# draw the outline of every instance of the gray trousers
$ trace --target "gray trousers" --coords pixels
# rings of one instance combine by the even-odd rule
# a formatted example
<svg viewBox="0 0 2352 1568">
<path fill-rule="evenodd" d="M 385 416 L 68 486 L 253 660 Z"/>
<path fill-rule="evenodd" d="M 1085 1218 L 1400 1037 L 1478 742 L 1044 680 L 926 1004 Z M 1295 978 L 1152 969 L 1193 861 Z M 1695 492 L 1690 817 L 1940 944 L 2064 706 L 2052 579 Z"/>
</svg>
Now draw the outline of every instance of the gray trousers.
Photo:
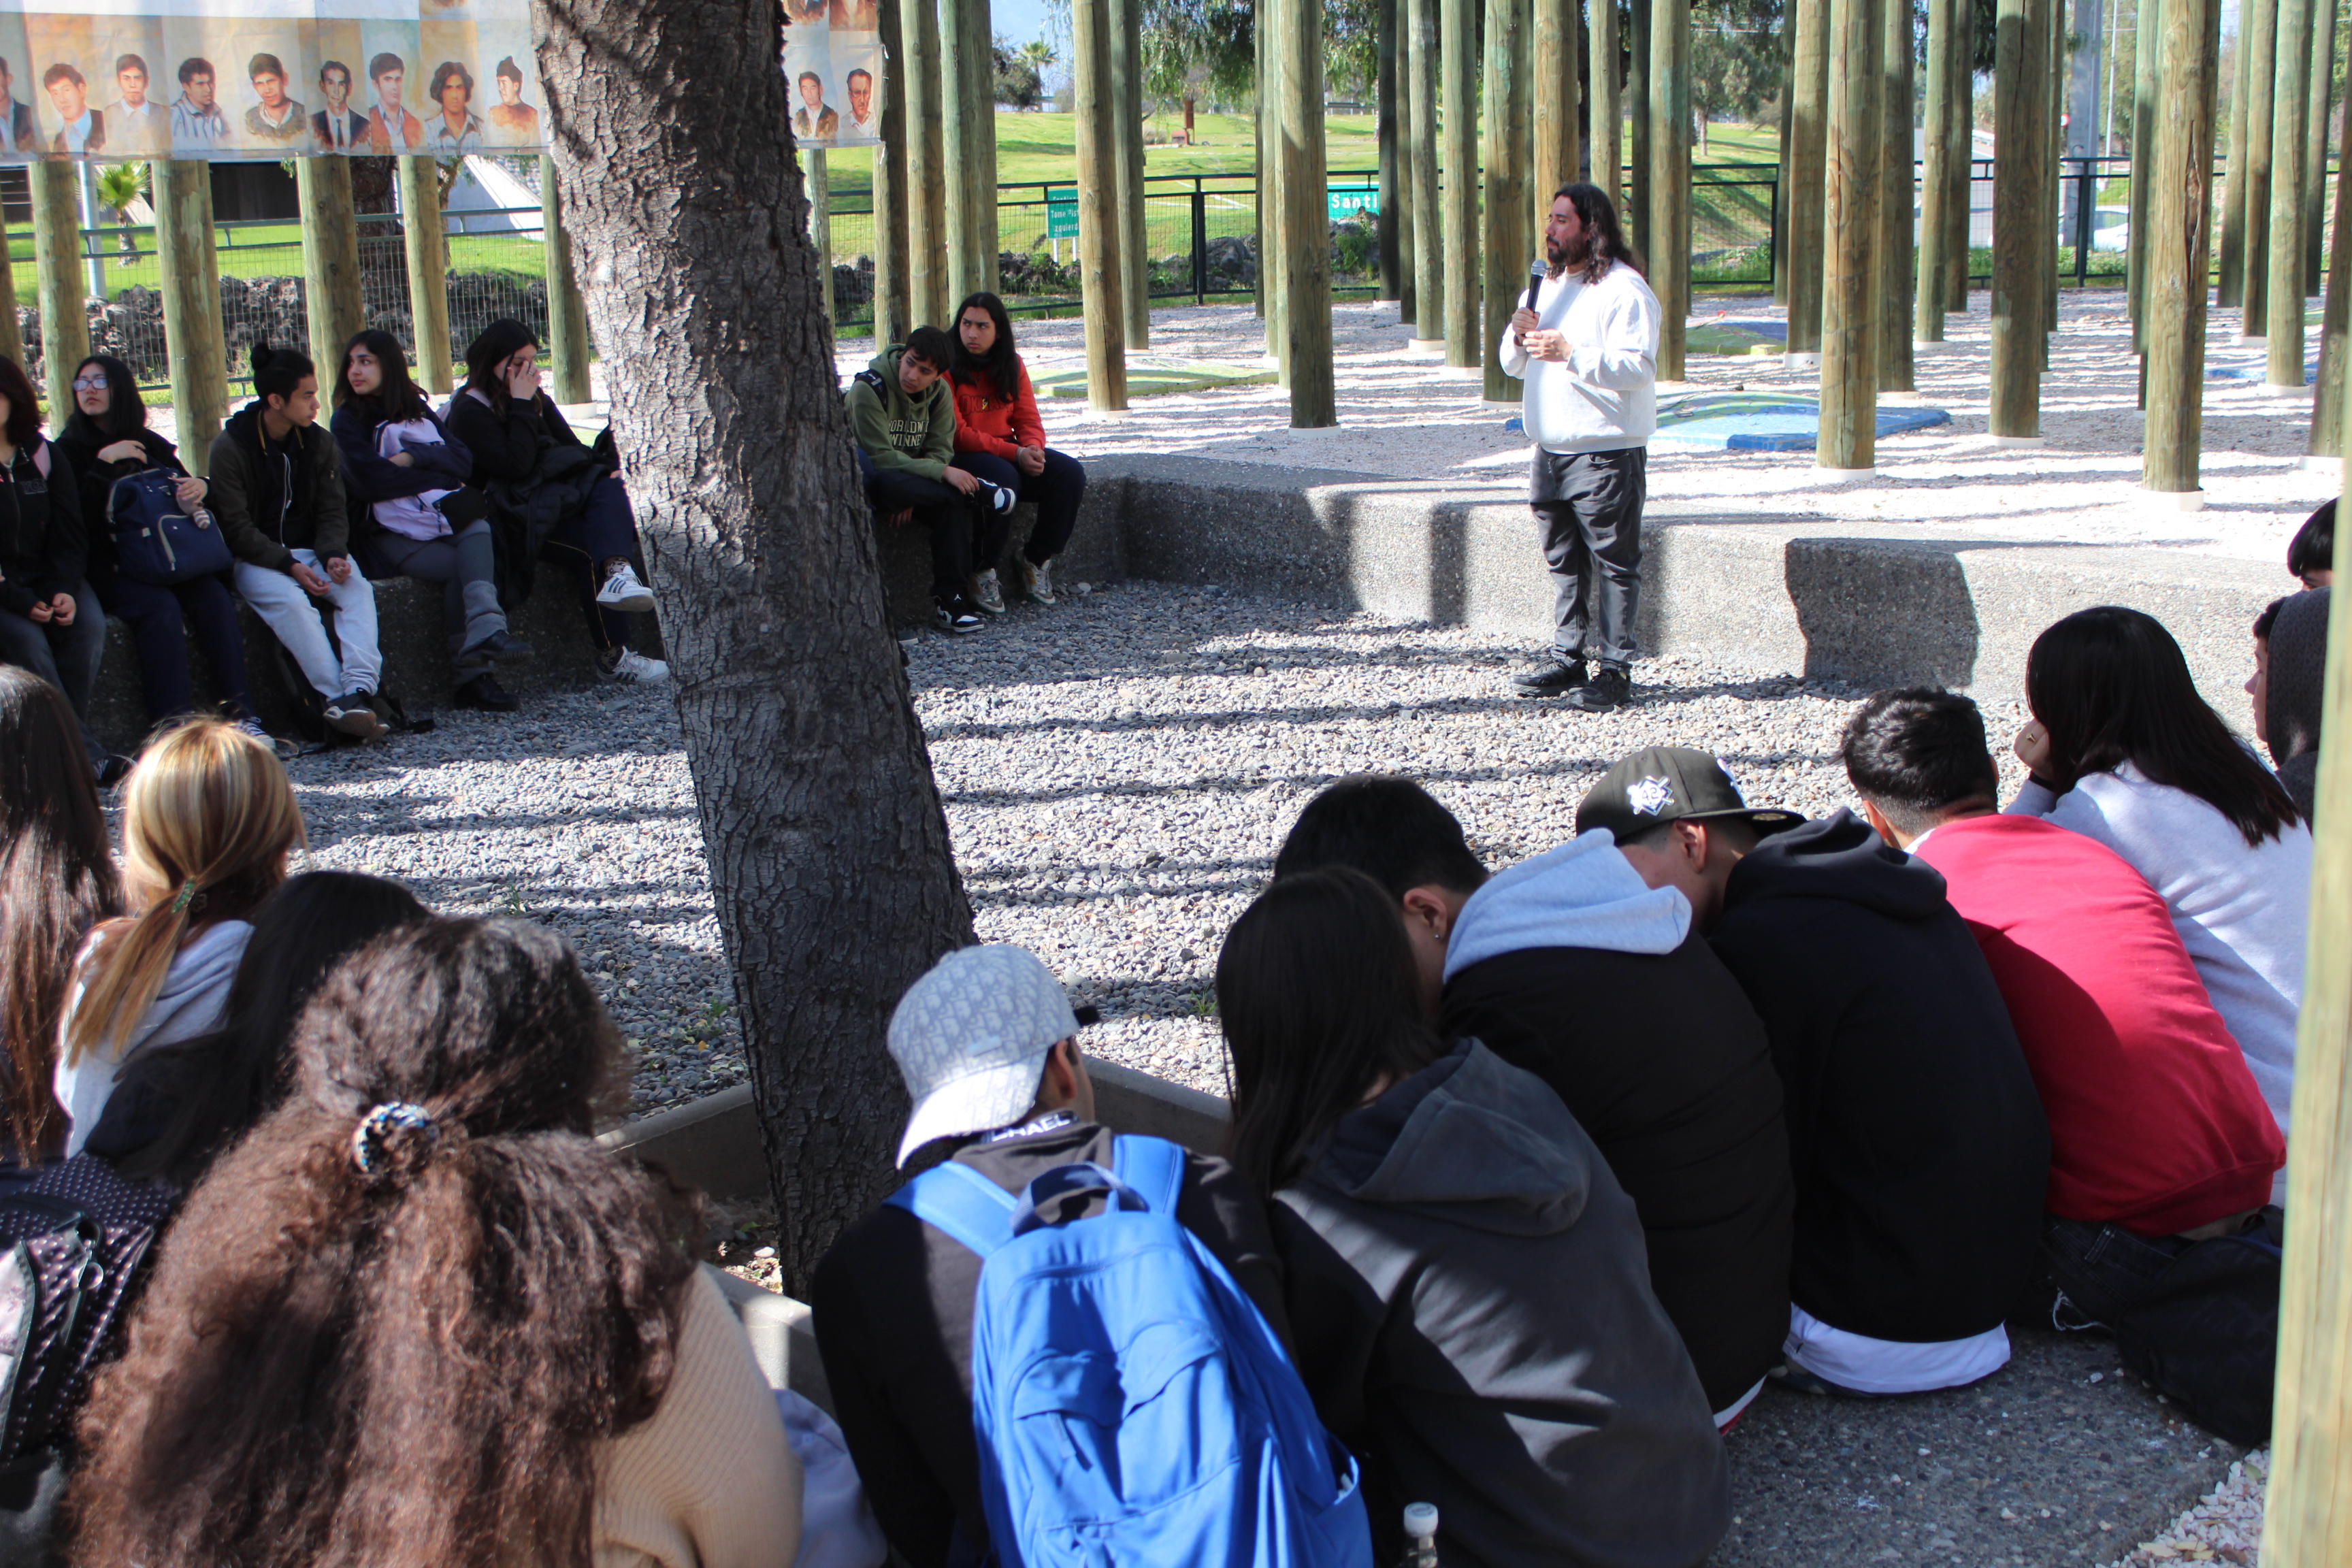
<svg viewBox="0 0 2352 1568">
<path fill-rule="evenodd" d="M 0 664 L 16 664 L 62 690 L 77 718 L 84 747 L 94 770 L 104 763 L 110 753 L 88 724 L 88 710 L 106 646 L 107 623 L 103 609 L 87 582 L 77 582 L 66 590 L 76 605 L 75 619 L 70 626 L 59 627 L 51 623 L 37 623 L 26 616 L 0 609 Z"/>
<path fill-rule="evenodd" d="M 1578 454 L 1555 454 L 1538 447 L 1531 463 L 1530 501 L 1542 531 L 1542 546 L 1554 587 L 1557 650 L 1563 658 L 1591 658 L 1599 664 L 1623 671 L 1636 654 L 1635 622 L 1640 588 L 1641 522 L 1646 490 L 1646 450 L 1640 447 Z"/>
<path fill-rule="evenodd" d="M 509 626 L 497 595 L 493 542 L 488 520 L 477 520 L 446 537 L 422 542 L 384 530 L 375 534 L 370 544 L 384 566 L 395 574 L 444 585 L 445 617 L 455 679 L 460 686 L 489 671 L 494 662 L 480 655 L 467 661 L 457 658 L 461 650 Z"/>
</svg>

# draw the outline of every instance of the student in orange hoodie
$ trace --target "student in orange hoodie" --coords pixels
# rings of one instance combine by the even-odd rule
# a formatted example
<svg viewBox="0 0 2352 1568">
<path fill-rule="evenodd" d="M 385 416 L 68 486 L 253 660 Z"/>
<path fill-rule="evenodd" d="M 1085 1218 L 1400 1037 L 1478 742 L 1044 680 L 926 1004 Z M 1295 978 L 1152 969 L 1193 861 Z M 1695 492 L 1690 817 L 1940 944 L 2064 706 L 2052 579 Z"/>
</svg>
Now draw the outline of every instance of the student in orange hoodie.
<svg viewBox="0 0 2352 1568">
<path fill-rule="evenodd" d="M 1028 374 L 1014 347 L 1012 325 L 1001 298 L 983 290 L 966 297 L 956 314 L 958 351 L 950 376 L 955 405 L 954 466 L 1017 492 L 1020 500 L 1038 502 L 1037 521 L 1017 555 L 1023 596 L 1034 605 L 1055 604 L 1050 568 L 1071 537 L 1086 483 L 1085 468 L 1076 459 L 1047 448 Z M 1005 606 L 992 557 L 980 561 L 972 595 L 983 610 L 1002 615 Z"/>
</svg>

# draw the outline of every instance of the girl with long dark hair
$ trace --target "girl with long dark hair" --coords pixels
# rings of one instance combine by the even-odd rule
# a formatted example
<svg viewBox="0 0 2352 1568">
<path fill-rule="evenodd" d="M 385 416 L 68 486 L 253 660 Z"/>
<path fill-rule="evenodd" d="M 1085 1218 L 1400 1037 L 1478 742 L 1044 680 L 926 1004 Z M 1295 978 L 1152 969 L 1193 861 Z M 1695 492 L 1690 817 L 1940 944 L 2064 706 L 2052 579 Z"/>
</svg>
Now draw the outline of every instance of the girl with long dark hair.
<svg viewBox="0 0 2352 1568">
<path fill-rule="evenodd" d="M 1728 1522 L 1727 1474 L 1713 1419 L 1686 1350 L 1651 1290 L 1640 1220 L 1601 1154 L 1547 1084 L 1468 1039 L 1445 1047 L 1422 1021 L 1417 971 L 1397 904 L 1375 881 L 1352 868 L 1332 868 L 1277 879 L 1234 924 L 1217 961 L 1216 998 L 1233 1066 L 1233 1161 L 1268 1194 L 1302 1374 L 1328 1426 L 1363 1458 L 1367 1499 L 1377 1530 L 1415 1500 L 1437 1504 L 1449 1560 L 1491 1565 L 1576 1562 L 1689 1568 L 1706 1558 Z"/>
<path fill-rule="evenodd" d="M 37 396 L 20 365 L 0 356 L 0 662 L 28 669 L 64 692 L 77 718 L 79 742 L 101 786 L 111 786 L 128 771 L 128 761 L 109 752 L 89 725 L 89 702 L 105 647 L 104 613 L 87 579 L 88 546 L 78 479 L 71 460 L 41 436 Z"/>
<path fill-rule="evenodd" d="M 520 707 L 492 674 L 497 663 L 530 658 L 531 646 L 512 635 L 498 590 L 496 555 L 486 500 L 471 485 L 473 456 L 451 433 L 411 380 L 404 351 L 390 332 L 371 329 L 356 333 L 345 347 L 334 393 L 335 410 L 331 422 L 349 493 L 366 506 L 369 525 L 358 530 L 354 544 L 371 581 L 399 574 L 442 586 L 457 705 L 504 712 Z"/>
<path fill-rule="evenodd" d="M 679 1246 L 684 1223 L 653 1177 L 596 1142 L 597 1120 L 625 1105 L 622 1042 L 566 944 L 528 922 L 438 920 L 386 936 L 333 973 L 301 1016 L 288 1097 L 211 1169 L 173 1223 L 116 1361 L 98 1377 L 79 1425 L 83 1457 L 67 1500 L 74 1561 L 209 1568 L 423 1568 L 495 1563 L 506 1568 L 783 1568 L 799 1547 L 802 1480 L 772 1396 L 724 1299 Z"/>
<path fill-rule="evenodd" d="M 36 1163 L 61 1144 L 63 1120 L 51 1091 L 58 1030 L 68 991 L 74 955 L 90 928 L 118 911 L 121 893 L 95 779 L 78 742 L 75 718 L 62 693 L 27 670 L 0 665 L 0 1116 L 5 1116 L 5 1157 L 19 1164 Z"/>
<path fill-rule="evenodd" d="M 173 493 L 183 510 L 201 508 L 207 491 L 206 480 L 190 475 L 171 443 L 150 428 L 135 377 L 126 363 L 110 355 L 92 355 L 78 365 L 73 384 L 76 408 L 55 442 L 79 477 L 80 510 L 88 532 L 89 577 L 110 616 L 128 624 L 138 654 L 142 700 L 151 722 L 158 723 L 196 711 L 186 637 L 192 626 L 231 722 L 287 755 L 293 748 L 274 740 L 261 725 L 252 700 L 230 570 L 169 585 L 151 584 L 122 575 L 108 524 L 110 495 L 118 480 L 152 469 L 178 476 Z"/>
<path fill-rule="evenodd" d="M 452 435 L 473 453 L 476 479 L 520 536 L 507 552 L 506 568 L 518 597 L 530 590 L 531 563 L 552 560 L 574 574 L 600 674 L 625 684 L 667 681 L 668 666 L 629 648 L 627 615 L 652 612 L 655 599 L 642 580 L 642 552 L 629 500 L 616 465 L 581 441 L 541 386 L 536 340 L 527 327 L 508 318 L 490 322 L 467 349 L 467 381 L 448 405 Z"/>
<path fill-rule="evenodd" d="M 2014 745 L 2031 777 L 2009 810 L 2042 816 L 2105 844 L 2129 861 L 2165 900 L 2212 1001 L 2238 1041 L 2283 1131 L 2287 1128 L 2297 1017 L 2303 992 L 2312 841 L 2293 799 L 2198 691 L 2180 647 L 2160 623 L 2137 609 L 2105 605 L 2075 613 L 2043 631 L 2030 650 L 2025 683 L 2032 716 Z"/>
<path fill-rule="evenodd" d="M 957 310 L 957 361 L 950 373 L 955 404 L 954 463 L 1038 506 L 1036 523 L 1017 555 L 1022 596 L 1034 605 L 1055 604 L 1050 565 L 1068 543 L 1086 486 L 1086 470 L 1076 459 L 1047 447 L 1028 373 L 1015 348 L 1012 322 L 1000 297 L 982 290 L 967 297 Z M 1005 541 L 974 552 L 979 570 L 972 587 L 974 600 L 985 610 L 1000 614 L 1006 607 L 996 565 Z"/>
</svg>

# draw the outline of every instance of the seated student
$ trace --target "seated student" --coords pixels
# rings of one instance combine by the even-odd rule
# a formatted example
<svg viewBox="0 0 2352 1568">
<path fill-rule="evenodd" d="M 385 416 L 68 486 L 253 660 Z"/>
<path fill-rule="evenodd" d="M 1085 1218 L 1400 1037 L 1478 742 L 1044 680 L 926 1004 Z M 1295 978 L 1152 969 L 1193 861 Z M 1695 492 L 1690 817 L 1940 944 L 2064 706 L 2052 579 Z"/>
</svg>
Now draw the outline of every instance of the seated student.
<svg viewBox="0 0 2352 1568">
<path fill-rule="evenodd" d="M 494 544 L 486 503 L 478 491 L 466 486 L 474 467 L 470 451 L 455 440 L 410 379 L 403 350 L 391 333 L 371 329 L 354 335 L 343 352 L 331 424 L 350 495 L 368 508 L 369 525 L 359 532 L 360 551 L 373 577 L 404 575 L 444 586 L 444 611 L 458 707 L 515 711 L 520 705 L 494 679 L 496 663 L 530 658 L 531 646 L 510 634 L 498 590 Z"/>
<path fill-rule="evenodd" d="M 216 1027 L 253 928 L 249 917 L 284 880 L 289 855 L 308 844 L 303 823 L 283 768 L 268 747 L 220 721 L 196 720 L 164 733 L 144 751 L 123 790 L 124 916 L 96 925 L 79 952 L 62 1026 L 53 1089 L 70 1125 L 65 1152 L 77 1154 L 98 1122 L 124 1065 L 141 1052 L 192 1038 Z"/>
<path fill-rule="evenodd" d="M 816 1268 L 811 1304 L 835 1415 L 885 1536 L 912 1568 L 939 1568 L 990 1559 L 971 1405 L 971 1332 L 982 1258 L 905 1209 L 885 1204 L 845 1231 Z M 1042 1173 L 1078 1162 L 1111 1163 L 1113 1134 L 1094 1121 L 1093 1090 L 1075 1041 L 1077 1021 L 1054 976 L 1025 949 L 991 944 L 949 952 L 901 999 L 889 1025 L 888 1047 L 914 1102 L 898 1152 L 900 1165 L 951 1157 L 1016 1194 Z M 1286 1340 L 1279 1282 L 1261 1200 L 1223 1161 L 1189 1155 L 1177 1218 L 1213 1252 Z"/>
<path fill-rule="evenodd" d="M 2288 571 L 2301 581 L 2305 589 L 2326 588 L 2333 584 L 2333 531 L 2337 500 L 2332 497 L 2311 513 L 2290 542 L 2287 559 Z"/>
<path fill-rule="evenodd" d="M 182 509 L 200 508 L 208 489 L 205 479 L 188 475 L 173 445 L 148 427 L 146 409 L 128 364 L 111 356 L 95 355 L 81 362 L 73 383 L 76 407 L 56 442 L 79 476 L 80 507 L 89 545 L 89 582 L 103 597 L 107 616 L 129 625 L 137 652 L 142 699 L 152 723 L 184 716 L 195 710 L 187 649 L 187 628 L 192 624 L 232 722 L 288 755 L 294 748 L 272 739 L 259 722 L 252 701 L 230 570 L 165 587 L 136 581 L 121 573 L 109 521 L 110 496 L 117 480 L 154 468 L 180 476 L 173 491 Z"/>
<path fill-rule="evenodd" d="M 184 1042 L 145 1050 L 126 1064 L 83 1148 L 133 1181 L 162 1180 L 183 1191 L 193 1188 L 211 1162 L 277 1106 L 291 1073 L 290 1040 L 304 1006 L 338 964 L 386 932 L 422 923 L 432 915 L 404 886 L 383 879 L 345 871 L 311 871 L 288 879 L 257 911 L 216 1029 Z"/>
<path fill-rule="evenodd" d="M 2305 953 L 2313 839 L 2292 798 L 2199 693 L 2179 647 L 2158 622 L 2137 610 L 2107 606 L 2077 612 L 2045 630 L 2029 651 L 2025 685 L 2032 720 L 2019 732 L 2014 748 L 2030 776 L 2008 811 L 2042 816 L 2115 849 L 2160 894 L 2215 1006 L 2242 1050 L 2282 1131 L 2287 1131 Z"/>
<path fill-rule="evenodd" d="M 106 644 L 103 611 L 86 580 L 87 542 L 77 479 L 69 458 L 40 435 L 40 408 L 31 384 L 16 362 L 0 356 L 0 490 L 5 490 L 5 521 L 0 523 L 0 662 L 28 669 L 64 692 L 77 718 L 78 738 L 101 787 L 111 787 L 130 765 L 101 744 L 88 722 L 89 707 Z"/>
<path fill-rule="evenodd" d="M 642 579 L 642 551 L 631 505 L 616 463 L 581 442 L 542 385 L 536 341 L 523 324 L 505 318 L 488 324 L 467 349 L 467 380 L 445 409 L 449 436 L 472 454 L 474 481 L 492 500 L 494 527 L 503 520 L 510 543 L 500 543 L 499 572 L 511 606 L 530 592 L 534 563 L 543 559 L 564 565 L 573 576 L 601 677 L 623 684 L 657 684 L 669 680 L 668 665 L 628 647 L 628 615 L 652 613 L 656 599 Z"/>
<path fill-rule="evenodd" d="M 1364 1458 L 1365 1494 L 1376 1531 L 1392 1531 L 1406 1502 L 1437 1506 L 1443 1561 L 1463 1568 L 1577 1564 L 1579 1568 L 1674 1568 L 1703 1563 L 1728 1524 L 1728 1473 L 1706 1397 L 1673 1326 L 1649 1288 L 1640 1222 L 1599 1150 L 1545 1083 L 1467 1038 L 1446 1047 L 1423 1021 L 1413 961 L 1391 899 L 1362 873 L 1339 866 L 1276 879 L 1228 931 L 1215 971 L 1220 1021 L 1234 1060 L 1234 1161 L 1269 1196 L 1301 1373 L 1328 1428 Z"/>
<path fill-rule="evenodd" d="M 1599 837 L 1577 840 L 1488 879 L 1453 815 L 1416 784 L 1403 778 L 1362 774 L 1330 784 L 1303 809 L 1275 861 L 1277 879 L 1332 865 L 1370 874 L 1402 908 L 1418 967 L 1424 1015 L 1449 1038 L 1477 1037 L 1505 1061 L 1549 1083 L 1597 1146 L 1636 1207 L 1644 1230 L 1651 1285 L 1685 1344 L 1719 1425 L 1734 1420 L 1777 1363 L 1787 1331 L 1792 1190 L 1780 1089 L 1762 1026 L 1744 994 L 1696 930 L 1680 898 L 1650 889 Z"/>
<path fill-rule="evenodd" d="M 598 1145 L 593 1131 L 627 1078 L 621 1038 L 562 940 L 528 922 L 438 920 L 389 936 L 336 972 L 301 1016 L 286 1099 L 215 1163 L 187 1200 L 131 1316 L 123 1353 L 98 1375 L 78 1426 L 81 1459 L 68 1489 L 74 1561 L 294 1568 L 331 1562 L 628 1568 L 786 1568 L 799 1547 L 803 1474 L 742 1327 L 676 1238 L 689 1232 L 661 1181 Z"/>
<path fill-rule="evenodd" d="M 2049 1131 L 2001 995 L 1968 928 L 1945 898 L 1940 876 L 1881 842 L 1851 811 L 1761 837 L 1735 783 L 1715 757 L 1681 748 L 1647 748 L 1621 762 L 1588 794 L 1578 813 L 1579 833 L 1607 827 L 1645 883 L 1677 889 L 1763 1020 L 1783 1089 L 1796 1191 L 1787 1364 L 1797 1386 L 1840 1394 L 1898 1394 L 1967 1384 L 1996 1372 L 2010 1357 L 2003 1319 L 2033 1279 L 2049 1163 Z"/>
<path fill-rule="evenodd" d="M 1087 471 L 1077 460 L 1047 447 L 1025 363 L 1015 351 L 1012 322 L 1000 297 L 984 290 L 970 295 L 957 310 L 957 359 L 953 372 L 955 465 L 1038 503 L 1037 522 L 1018 554 L 1022 596 L 1040 605 L 1055 604 L 1050 566 L 1069 542 L 1085 489 Z M 1001 614 L 1004 605 L 994 557 L 982 556 L 972 595 L 982 610 Z"/>
<path fill-rule="evenodd" d="M 289 651 L 321 700 L 325 723 L 360 740 L 381 738 L 387 731 L 371 701 L 380 682 L 381 660 L 373 587 L 348 554 L 350 521 L 334 440 L 313 428 L 319 409 L 317 377 L 309 358 L 296 352 L 256 344 L 251 356 L 256 399 L 232 417 L 209 447 L 209 501 L 233 554 L 236 588 Z M 336 636 L 331 645 L 314 601 L 331 605 Z"/>
<path fill-rule="evenodd" d="M 2256 736 L 2271 752 L 2278 777 L 2306 825 L 2315 828 L 2316 780 L 2323 707 L 2328 618 L 2332 609 L 2332 588 L 2322 587 L 2273 601 L 2254 622 L 2254 673 L 2245 685 L 2252 700 Z"/>
<path fill-rule="evenodd" d="M 2158 894 L 2113 850 L 2039 817 L 1997 813 L 1999 779 L 1979 710 L 1969 699 L 1933 688 L 1878 692 L 1847 723 L 1841 755 L 1874 829 L 1941 873 L 1950 902 L 1969 924 L 2000 986 L 2047 1116 L 2052 1154 L 2045 1205 L 2053 1222 L 2095 1232 L 2109 1222 L 2145 1237 L 2189 1232 L 2246 1215 L 2267 1202 L 2285 1149 L 2243 1055 L 2213 1006 Z"/>
<path fill-rule="evenodd" d="M 936 625 L 951 635 L 976 631 L 983 623 L 983 612 L 971 595 L 974 560 L 993 563 L 1002 553 L 1016 494 L 963 467 L 952 466 L 956 421 L 953 390 L 942 382 L 957 353 L 952 340 L 938 328 L 918 327 L 904 346 L 887 347 L 853 378 L 844 395 L 868 500 L 879 519 L 895 526 L 915 521 L 927 529 L 931 547 Z"/>
</svg>

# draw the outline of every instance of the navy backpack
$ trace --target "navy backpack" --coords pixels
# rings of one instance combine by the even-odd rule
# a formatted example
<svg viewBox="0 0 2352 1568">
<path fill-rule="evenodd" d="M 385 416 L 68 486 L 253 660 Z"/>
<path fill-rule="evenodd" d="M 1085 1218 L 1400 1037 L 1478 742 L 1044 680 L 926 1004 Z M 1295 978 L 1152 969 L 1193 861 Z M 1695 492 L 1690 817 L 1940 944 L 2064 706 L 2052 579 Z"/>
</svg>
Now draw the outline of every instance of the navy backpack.
<svg viewBox="0 0 2352 1568">
<path fill-rule="evenodd" d="M 122 576 L 151 585 L 170 586 L 229 570 L 232 553 L 211 515 L 199 506 L 193 516 L 183 510 L 174 492 L 183 477 L 163 468 L 149 468 L 116 480 L 109 492 L 107 521 Z"/>
<path fill-rule="evenodd" d="M 910 1182 L 889 1199 L 983 1258 L 972 1331 L 973 1405 L 982 1490 L 995 1561 L 1005 1568 L 1101 1568 L 1108 1564 L 1183 1564 L 1190 1568 L 1370 1568 L 1373 1552 L 1354 1458 L 1326 1432 L 1279 1339 L 1222 1264 L 1175 1216 L 1184 1170 L 1183 1150 L 1160 1139 L 1117 1136 L 1112 1170 L 1089 1163 L 1060 1166 L 1037 1177 L 1018 1199 L 971 1167 L 950 1161 Z M 1064 1199 L 1096 1192 L 1109 1199 L 1101 1213 L 1057 1226 L 1044 1216 Z"/>
</svg>

